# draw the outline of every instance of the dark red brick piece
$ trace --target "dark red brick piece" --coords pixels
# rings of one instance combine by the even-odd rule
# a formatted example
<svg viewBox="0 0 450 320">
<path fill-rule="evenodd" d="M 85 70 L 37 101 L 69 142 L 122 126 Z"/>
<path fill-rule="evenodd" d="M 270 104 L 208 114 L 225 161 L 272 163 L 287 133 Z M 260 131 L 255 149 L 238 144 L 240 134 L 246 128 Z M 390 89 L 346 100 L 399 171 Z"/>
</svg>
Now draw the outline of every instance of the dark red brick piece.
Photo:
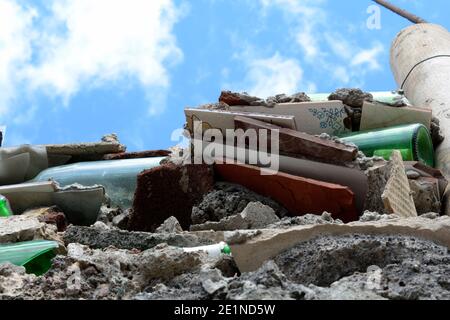
<svg viewBox="0 0 450 320">
<path fill-rule="evenodd" d="M 199 203 L 203 198 L 203 196 L 213 188 L 214 182 L 213 170 L 211 166 L 203 165 L 186 165 L 180 166 L 170 163 L 143 172 L 137 176 L 137 186 L 132 211 L 128 225 L 128 229 L 134 231 L 141 231 L 152 232 L 164 222 L 168 218 L 172 216 L 177 218 L 184 230 L 188 230 L 191 224 L 191 214 L 193 206 Z"/>
<path fill-rule="evenodd" d="M 136 152 L 130 153 L 124 153 L 108 154 L 103 157 L 103 160 L 116 160 L 135 159 L 146 158 L 161 157 L 165 157 L 170 156 L 171 152 L 167 150 L 153 150 L 151 151 Z"/>
<path fill-rule="evenodd" d="M 261 174 L 260 168 L 248 165 L 234 164 L 220 164 L 216 163 L 214 169 L 219 178 L 225 181 L 241 185 L 257 193 L 270 198 L 278 202 L 282 205 L 294 216 L 301 216 L 307 214 L 316 214 L 320 215 L 326 211 L 332 214 L 333 219 L 340 219 L 346 223 L 358 220 L 358 216 L 355 205 L 355 197 L 353 192 L 347 187 L 343 186 L 300 177 L 282 173 L 270 176 Z"/>
<path fill-rule="evenodd" d="M 334 163 L 338 162 L 341 163 L 350 162 L 356 159 L 358 151 L 357 147 L 352 147 L 329 140 L 319 138 L 315 136 L 290 129 L 281 127 L 258 120 L 240 116 L 235 118 L 235 128 L 244 130 L 253 129 L 258 132 L 262 129 L 271 130 L 279 130 L 279 152 L 306 157 L 315 160 L 322 160 Z"/>
<path fill-rule="evenodd" d="M 56 225 L 58 232 L 63 232 L 67 229 L 68 223 L 65 214 L 57 207 L 52 207 L 47 210 L 45 214 L 39 217 L 38 218 L 39 221 L 44 223 Z"/>
</svg>

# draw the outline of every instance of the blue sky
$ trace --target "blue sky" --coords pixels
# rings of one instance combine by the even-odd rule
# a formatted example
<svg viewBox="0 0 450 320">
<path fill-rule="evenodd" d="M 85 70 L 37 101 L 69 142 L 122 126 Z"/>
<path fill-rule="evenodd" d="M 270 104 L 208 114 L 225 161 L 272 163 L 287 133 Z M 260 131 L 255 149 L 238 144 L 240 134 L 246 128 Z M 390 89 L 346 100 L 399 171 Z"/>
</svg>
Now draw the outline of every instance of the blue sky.
<svg viewBox="0 0 450 320">
<path fill-rule="evenodd" d="M 245 91 L 264 97 L 277 93 L 314 92 L 330 92 L 337 88 L 357 86 L 369 91 L 397 89 L 389 68 L 389 46 L 397 33 L 410 23 L 385 10 L 381 9 L 381 29 L 367 28 L 368 9 L 373 3 L 368 0 L 63 0 L 0 0 L 0 125 L 7 126 L 5 145 L 98 141 L 102 135 L 114 132 L 130 150 L 166 148 L 172 146 L 171 133 L 184 125 L 184 107 L 216 101 L 222 89 Z M 391 0 L 431 22 L 450 28 L 450 23 L 446 17 L 450 3 L 444 0 Z"/>
</svg>

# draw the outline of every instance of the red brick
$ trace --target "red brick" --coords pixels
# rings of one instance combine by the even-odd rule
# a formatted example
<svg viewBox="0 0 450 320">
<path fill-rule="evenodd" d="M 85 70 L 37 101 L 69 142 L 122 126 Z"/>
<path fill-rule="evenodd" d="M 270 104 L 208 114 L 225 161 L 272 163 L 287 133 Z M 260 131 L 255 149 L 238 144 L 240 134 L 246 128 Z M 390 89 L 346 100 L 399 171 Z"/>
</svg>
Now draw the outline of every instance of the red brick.
<svg viewBox="0 0 450 320">
<path fill-rule="evenodd" d="M 358 219 L 358 215 L 355 207 L 355 197 L 353 192 L 347 187 L 343 186 L 300 177 L 282 173 L 271 176 L 265 176 L 261 175 L 260 168 L 247 165 L 235 164 L 215 164 L 215 171 L 219 178 L 225 181 L 241 185 L 257 193 L 270 198 L 278 202 L 286 208 L 293 216 L 301 216 L 307 214 L 321 214 L 325 211 L 331 213 L 334 219 L 340 219 L 347 223 Z"/>
<path fill-rule="evenodd" d="M 158 227 L 168 218 L 172 216 L 177 218 L 184 230 L 188 230 L 191 224 L 191 217 L 192 207 L 200 202 L 205 194 L 213 189 L 214 180 L 212 167 L 205 165 L 188 165 L 180 166 L 170 163 L 142 172 L 137 179 L 137 186 L 132 211 L 128 225 L 128 230 L 153 232 Z"/>
</svg>

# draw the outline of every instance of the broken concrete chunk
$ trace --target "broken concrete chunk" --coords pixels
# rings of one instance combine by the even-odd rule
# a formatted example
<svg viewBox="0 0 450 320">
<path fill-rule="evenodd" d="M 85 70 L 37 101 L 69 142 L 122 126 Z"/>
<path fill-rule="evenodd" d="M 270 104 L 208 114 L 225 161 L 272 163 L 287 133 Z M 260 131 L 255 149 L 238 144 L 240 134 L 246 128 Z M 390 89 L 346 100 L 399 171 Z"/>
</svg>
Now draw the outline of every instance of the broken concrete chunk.
<svg viewBox="0 0 450 320">
<path fill-rule="evenodd" d="M 401 108 L 386 106 L 386 105 L 364 102 L 360 130 L 367 130 L 392 127 L 402 125 L 422 123 L 426 128 L 430 129 L 432 117 L 432 113 L 431 109 L 408 107 L 399 107 Z"/>
<path fill-rule="evenodd" d="M 62 242 L 56 234 L 57 230 L 56 226 L 55 226 L 40 222 L 37 218 L 33 217 L 19 216 L 13 216 L 6 218 L 0 218 L 0 243 L 11 243 L 38 240 L 48 240 Z"/>
<path fill-rule="evenodd" d="M 425 213 L 433 212 L 440 213 L 442 204 L 441 199 L 438 180 L 435 178 L 430 178 L 420 177 L 414 180 L 409 180 L 409 184 L 412 192 L 414 202 L 418 215 L 427 214 Z"/>
<path fill-rule="evenodd" d="M 442 131 L 440 127 L 440 122 L 438 118 L 434 117 L 433 116 L 430 128 L 430 133 L 432 138 L 433 144 L 435 149 L 437 149 L 445 139 L 444 133 Z"/>
<path fill-rule="evenodd" d="M 49 161 L 52 166 L 57 165 L 63 165 L 63 164 L 89 161 L 95 161 L 102 160 L 104 155 L 118 153 L 122 153 L 126 151 L 126 147 L 119 142 L 115 134 L 103 137 L 101 142 L 87 143 L 52 145 L 45 145 L 49 159 Z M 57 159 L 65 159 L 70 160 L 62 163 Z"/>
<path fill-rule="evenodd" d="M 157 228 L 155 232 L 158 233 L 181 233 L 184 231 L 183 230 L 179 222 L 176 218 L 172 216 L 165 220 L 163 224 L 159 227 Z"/>
<path fill-rule="evenodd" d="M 230 106 L 237 106 L 252 105 L 252 103 L 256 102 L 261 100 L 261 99 L 257 97 L 253 97 L 244 92 L 245 93 L 236 93 L 229 91 L 222 91 L 220 96 L 219 98 L 219 102 L 225 103 Z"/>
<path fill-rule="evenodd" d="M 340 219 L 345 222 L 356 221 L 358 217 L 355 206 L 354 200 L 354 193 L 348 188 L 343 186 L 300 177 L 282 173 L 278 173 L 274 175 L 262 175 L 260 168 L 247 165 L 233 164 L 217 164 L 215 166 L 215 171 L 222 180 L 241 185 L 255 192 L 273 199 L 282 204 L 291 214 L 300 216 L 308 213 L 321 214 L 325 211 L 332 213 L 334 219 Z"/>
<path fill-rule="evenodd" d="M 189 229 L 191 223 L 191 216 L 192 208 L 200 202 L 205 194 L 213 188 L 214 180 L 212 168 L 206 165 L 191 165 L 177 166 L 173 164 L 168 164 L 145 171 L 138 175 L 137 182 L 137 187 L 134 199 L 133 208 L 128 227 L 129 230 L 138 231 L 153 231 L 163 223 L 168 218 L 172 216 L 178 219 L 183 229 Z"/>
<path fill-rule="evenodd" d="M 274 210 L 270 207 L 258 202 L 250 202 L 242 212 L 236 215 L 224 218 L 218 222 L 207 222 L 203 224 L 191 226 L 191 231 L 213 230 L 216 231 L 227 231 L 251 229 L 259 229 L 280 221 Z"/>
<path fill-rule="evenodd" d="M 200 239 L 196 234 L 184 233 L 178 234 L 172 233 L 156 234 L 141 232 L 130 232 L 123 230 L 111 229 L 107 228 L 105 229 L 93 227 L 69 226 L 64 235 L 64 241 L 66 244 L 75 243 L 86 245 L 92 248 L 100 249 L 107 248 L 111 246 L 121 249 L 130 249 L 146 250 L 161 244 L 165 243 L 172 246 L 181 247 L 192 247 L 215 244 L 215 242 L 205 237 Z"/>
<path fill-rule="evenodd" d="M 332 161 L 333 163 L 340 162 L 340 163 L 351 162 L 357 157 L 358 149 L 354 146 L 352 147 L 329 140 L 322 139 L 305 133 L 269 124 L 258 120 L 242 117 L 235 117 L 235 128 L 246 130 L 252 129 L 258 132 L 263 129 L 268 130 L 269 134 L 271 130 L 277 130 L 279 133 L 279 150 L 282 152 L 294 155 L 304 156 L 313 159 L 319 159 L 328 162 Z"/>
<path fill-rule="evenodd" d="M 169 156 L 171 152 L 167 150 L 153 150 L 151 151 L 134 152 L 128 153 L 121 153 L 107 154 L 103 156 L 103 160 L 115 160 L 134 159 L 148 158 L 161 157 L 165 157 Z"/>
<path fill-rule="evenodd" d="M 287 210 L 275 201 L 269 198 L 260 195 L 249 190 L 242 186 L 223 182 L 217 182 L 213 188 L 215 189 L 208 193 L 198 205 L 193 208 L 191 217 L 194 224 L 201 224 L 209 222 L 217 222 L 227 217 L 241 213 L 250 202 L 260 202 L 272 208 L 278 217 L 284 217 L 288 214 Z"/>
<path fill-rule="evenodd" d="M 351 107 L 362 108 L 365 101 L 366 102 L 373 102 L 373 95 L 369 93 L 364 92 L 359 89 L 354 89 L 344 88 L 337 90 L 328 97 L 329 100 L 340 100 L 345 104 Z"/>
<path fill-rule="evenodd" d="M 416 237 L 434 242 L 450 248 L 450 217 L 443 217 L 433 220 L 418 217 L 410 218 L 388 220 L 384 220 L 373 222 L 356 222 L 341 225 L 337 224 L 331 224 L 307 226 L 300 226 L 285 230 L 262 230 L 260 235 L 253 238 L 244 243 L 231 245 L 231 249 L 236 262 L 241 272 L 246 272 L 256 270 L 266 261 L 272 259 L 284 251 L 293 247 L 300 243 L 325 235 L 331 235 L 336 236 L 341 235 L 356 234 L 398 236 L 411 236 Z"/>
<path fill-rule="evenodd" d="M 280 219 L 276 216 L 275 211 L 271 208 L 259 202 L 250 202 L 244 210 L 240 215 L 249 225 L 250 229 L 257 229 L 266 227 L 269 225 L 280 221 Z"/>
<path fill-rule="evenodd" d="M 391 159 L 392 163 L 391 174 L 382 196 L 383 201 L 388 212 L 396 214 L 402 217 L 412 217 L 417 216 L 417 212 L 407 176 L 400 151 L 393 151 Z"/>
</svg>

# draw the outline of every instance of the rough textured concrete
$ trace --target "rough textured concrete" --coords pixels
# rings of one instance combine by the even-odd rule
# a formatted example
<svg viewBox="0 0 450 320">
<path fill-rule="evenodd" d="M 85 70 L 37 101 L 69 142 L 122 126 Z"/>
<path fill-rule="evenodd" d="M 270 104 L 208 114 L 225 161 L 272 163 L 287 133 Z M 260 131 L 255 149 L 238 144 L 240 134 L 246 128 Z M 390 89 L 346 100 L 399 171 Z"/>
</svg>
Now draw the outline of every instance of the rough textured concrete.
<svg viewBox="0 0 450 320">
<path fill-rule="evenodd" d="M 181 274 L 188 272 L 196 272 L 202 263 L 203 256 L 197 253 L 185 253 L 180 249 L 164 246 L 160 246 L 151 250 L 140 252 L 113 249 L 99 250 L 93 250 L 78 244 L 71 244 L 68 248 L 68 256 L 59 256 L 54 259 L 54 266 L 45 276 L 37 277 L 24 274 L 24 269 L 8 265 L 0 266 L 0 281 L 5 276 L 12 280 L 10 285 L 2 280 L 0 286 L 7 286 L 0 291 L 0 299 L 47 299 L 51 300 L 60 299 L 130 299 L 144 290 L 146 286 L 153 281 L 167 281 Z"/>
<path fill-rule="evenodd" d="M 420 215 L 431 212 L 441 212 L 441 208 L 442 204 L 441 200 L 439 187 L 438 180 L 434 178 L 422 178 L 420 177 L 414 180 L 409 180 L 410 188 L 413 193 L 413 197 L 417 212 Z"/>
<path fill-rule="evenodd" d="M 8 218 L 0 218 L 0 243 L 10 243 L 35 240 L 52 240 L 62 242 L 56 233 L 57 231 L 57 227 L 53 225 L 44 223 L 39 221 L 38 218 L 22 216 L 13 216 Z"/>
<path fill-rule="evenodd" d="M 377 221 L 369 223 L 361 222 L 356 222 L 344 225 L 334 224 L 330 224 L 310 226 L 301 226 L 295 227 L 285 230 L 263 230 L 261 234 L 249 240 L 245 243 L 232 245 L 231 248 L 237 264 L 241 272 L 253 271 L 260 267 L 264 262 L 269 260 L 286 250 L 302 242 L 308 241 L 322 235 L 345 235 L 350 234 L 387 235 L 396 237 L 403 236 L 413 236 L 435 242 L 450 248 L 450 217 L 442 217 L 432 220 L 420 217 L 415 218 L 386 220 Z"/>
<path fill-rule="evenodd" d="M 265 228 L 267 229 L 287 229 L 291 228 L 295 226 L 314 225 L 331 224 L 343 224 L 343 222 L 338 219 L 336 220 L 333 219 L 331 213 L 326 212 L 321 215 L 322 216 L 309 214 L 299 217 L 294 217 L 284 218 L 280 221 L 276 223 L 270 225 Z"/>
<path fill-rule="evenodd" d="M 174 217 L 168 217 L 170 218 L 166 219 L 162 225 L 156 229 L 155 233 L 181 233 L 184 231 L 183 230 L 178 220 Z"/>
<path fill-rule="evenodd" d="M 202 239 L 193 234 L 185 233 L 181 234 L 171 233 L 160 233 L 130 232 L 122 230 L 112 229 L 102 229 L 94 227 L 69 226 L 64 235 L 64 241 L 66 244 L 75 243 L 86 245 L 92 248 L 101 249 L 111 246 L 121 249 L 131 249 L 146 250 L 163 243 L 180 247 L 193 247 L 197 246 L 210 245 L 216 243 L 205 238 Z"/>
<path fill-rule="evenodd" d="M 192 220 L 194 224 L 201 224 L 209 222 L 217 222 L 226 217 L 235 215 L 243 211 L 250 202 L 260 202 L 272 208 L 278 217 L 285 217 L 288 213 L 286 209 L 273 200 L 262 196 L 249 190 L 244 187 L 233 184 L 220 182 L 215 184 L 214 189 L 203 198 L 202 202 L 193 208 L 192 213 Z"/>
<path fill-rule="evenodd" d="M 191 218 L 192 208 L 200 202 L 205 194 L 209 192 L 213 187 L 214 180 L 212 168 L 206 165 L 182 165 L 166 164 L 159 167 L 145 171 L 138 176 L 138 181 L 133 204 L 133 208 L 128 225 L 128 229 L 134 231 L 153 231 L 163 223 L 168 218 L 172 216 L 176 217 L 184 229 L 188 229 L 192 223 Z"/>
<path fill-rule="evenodd" d="M 211 230 L 220 231 L 245 230 L 246 229 L 258 229 L 266 227 L 280 220 L 272 208 L 259 202 L 250 202 L 242 212 L 236 215 L 223 218 L 218 222 L 207 222 L 203 224 L 191 226 L 191 231 Z"/>
<path fill-rule="evenodd" d="M 258 106 L 273 107 L 277 104 L 282 103 L 292 103 L 309 102 L 312 100 L 303 92 L 297 93 L 291 96 L 284 94 L 280 94 L 263 99 L 261 98 L 251 96 L 246 93 L 236 93 L 229 91 L 222 91 L 221 95 L 219 98 L 219 103 L 224 103 L 229 106 Z"/>
<path fill-rule="evenodd" d="M 358 108 L 362 108 L 365 101 L 369 102 L 373 102 L 373 97 L 371 93 L 366 93 L 359 89 L 353 89 L 345 88 L 343 89 L 339 89 L 330 95 L 328 99 L 331 100 L 339 100 L 348 106 Z"/>
</svg>

